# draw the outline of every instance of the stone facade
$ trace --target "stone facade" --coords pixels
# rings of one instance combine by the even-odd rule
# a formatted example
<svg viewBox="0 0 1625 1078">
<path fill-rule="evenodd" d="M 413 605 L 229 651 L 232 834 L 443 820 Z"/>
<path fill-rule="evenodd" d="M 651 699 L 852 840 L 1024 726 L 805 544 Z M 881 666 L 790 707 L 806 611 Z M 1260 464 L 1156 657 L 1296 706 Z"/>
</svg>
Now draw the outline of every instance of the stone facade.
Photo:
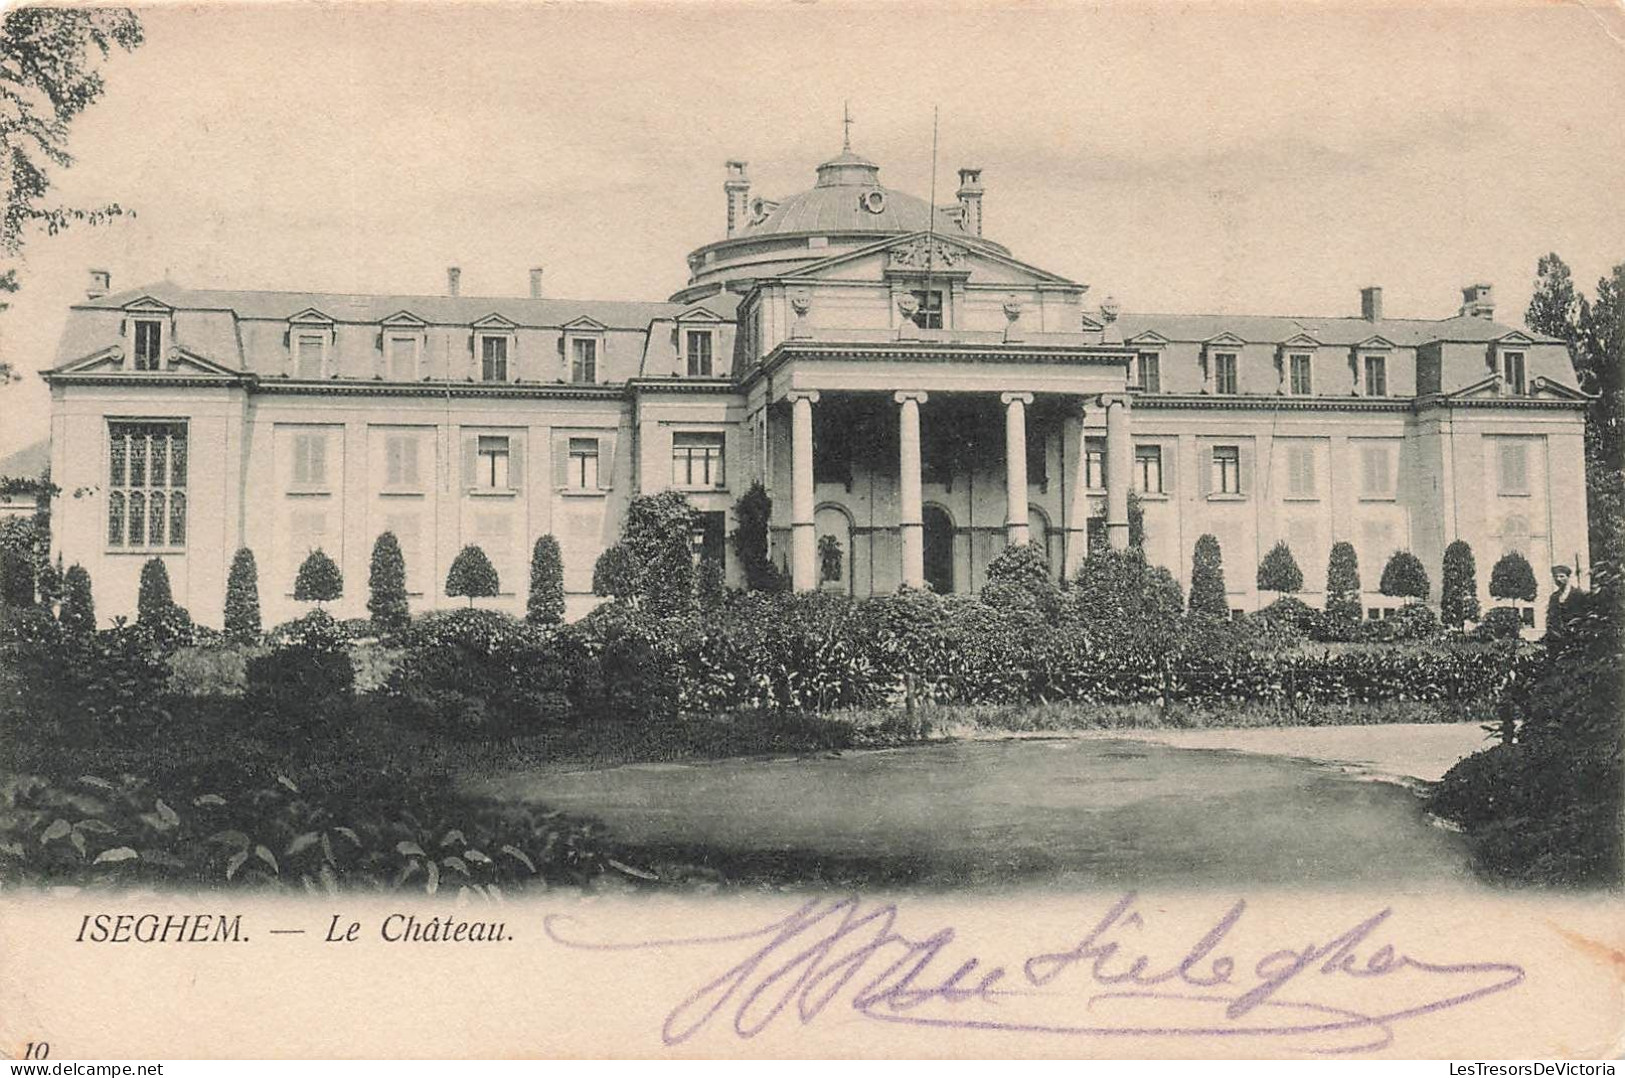
<svg viewBox="0 0 1625 1078">
<path fill-rule="evenodd" d="M 1459 536 L 1473 544 L 1482 587 L 1501 552 L 1519 548 L 1538 567 L 1584 559 L 1583 399 L 1564 344 L 1496 321 L 1489 286 L 1470 285 L 1455 315 L 1434 321 L 1383 319 L 1380 289 L 1365 290 L 1359 317 L 1298 318 L 1132 314 L 1085 302 L 1087 287 L 1025 263 L 982 234 L 981 170 L 963 169 L 956 207 L 940 208 L 882 186 L 877 166 L 848 151 L 820 167 L 814 188 L 779 201 L 751 197 L 746 164 L 728 163 L 726 237 L 691 254 L 689 282 L 664 304 L 543 299 L 535 271 L 528 299 L 492 298 L 445 296 L 364 296 L 191 290 L 168 283 L 93 297 L 73 308 L 51 382 L 55 549 L 91 570 L 102 617 L 133 615 L 140 564 L 155 555 L 167 561 L 176 596 L 201 622 L 218 624 L 232 551 L 254 549 L 268 624 L 303 612 L 291 594 L 297 565 L 318 546 L 339 562 L 347 586 L 335 614 L 364 616 L 371 544 L 386 529 L 401 539 L 414 609 L 458 605 L 444 594 L 446 569 L 463 544 L 480 544 L 500 572 L 499 609 L 523 611 L 532 542 L 550 532 L 561 542 L 571 613 L 590 608 L 592 568 L 634 494 L 684 488 L 706 518 L 696 546 L 727 556 L 733 503 L 758 478 L 773 496 L 772 553 L 798 586 L 870 595 L 908 584 L 972 593 L 1007 542 L 1038 543 L 1059 575 L 1085 558 L 1090 540 L 1126 545 L 1130 490 L 1143 504 L 1148 555 L 1185 581 L 1198 535 L 1220 538 L 1234 608 L 1255 609 L 1254 567 L 1277 538 L 1289 541 L 1317 603 L 1332 542 L 1354 542 L 1370 592 L 1394 549 L 1414 550 L 1437 583 L 1443 547 Z"/>
</svg>

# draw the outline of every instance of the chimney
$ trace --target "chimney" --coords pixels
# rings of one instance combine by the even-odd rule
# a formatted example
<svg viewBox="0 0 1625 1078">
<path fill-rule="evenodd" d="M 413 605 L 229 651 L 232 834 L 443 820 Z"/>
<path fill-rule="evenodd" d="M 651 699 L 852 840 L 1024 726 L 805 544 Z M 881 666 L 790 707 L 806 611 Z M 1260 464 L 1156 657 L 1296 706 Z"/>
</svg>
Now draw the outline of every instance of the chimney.
<svg viewBox="0 0 1625 1078">
<path fill-rule="evenodd" d="M 529 271 L 529 280 L 530 298 L 540 300 L 543 296 L 543 279 L 544 269 L 540 267 L 532 267 Z"/>
<path fill-rule="evenodd" d="M 984 190 L 980 180 L 981 168 L 961 168 L 959 172 L 960 184 L 957 194 L 960 207 L 960 222 L 966 232 L 978 236 L 982 235 L 982 197 Z"/>
<path fill-rule="evenodd" d="M 1382 288 L 1378 286 L 1369 286 L 1361 289 L 1361 316 L 1365 321 L 1374 322 L 1383 320 L 1383 301 Z"/>
<path fill-rule="evenodd" d="M 746 172 L 747 162 L 738 160 L 731 160 L 726 163 L 727 177 L 724 184 L 727 206 L 727 237 L 733 237 L 743 228 L 747 218 L 747 206 L 750 183 Z"/>
<path fill-rule="evenodd" d="M 1459 312 L 1460 316 L 1487 319 L 1493 319 L 1494 309 L 1492 286 L 1487 283 L 1476 283 L 1462 288 L 1463 302 Z"/>
<path fill-rule="evenodd" d="M 449 296 L 455 297 L 460 294 L 460 278 L 461 272 L 460 267 L 452 266 L 447 268 L 447 292 Z"/>
<path fill-rule="evenodd" d="M 89 285 L 86 293 L 87 299 L 94 300 L 106 296 L 110 291 L 110 271 L 98 269 L 90 269 L 89 274 Z"/>
</svg>

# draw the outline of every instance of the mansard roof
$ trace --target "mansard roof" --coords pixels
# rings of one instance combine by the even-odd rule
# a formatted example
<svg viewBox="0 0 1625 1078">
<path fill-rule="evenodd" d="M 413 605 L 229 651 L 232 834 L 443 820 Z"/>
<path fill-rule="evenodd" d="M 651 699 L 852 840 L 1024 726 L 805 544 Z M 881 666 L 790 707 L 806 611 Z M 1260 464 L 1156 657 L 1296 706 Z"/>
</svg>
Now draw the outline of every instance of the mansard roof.
<svg viewBox="0 0 1625 1078">
<path fill-rule="evenodd" d="M 76 309 L 121 309 L 146 297 L 178 310 L 232 311 L 238 318 L 286 322 L 314 309 L 340 323 L 380 324 L 405 311 L 429 324 L 468 326 L 490 315 L 508 319 L 517 326 L 557 328 L 584 317 L 611 329 L 646 330 L 652 321 L 671 318 L 686 309 L 684 304 L 657 302 L 386 294 L 374 295 L 256 290 L 190 289 L 167 281 L 75 304 Z M 732 320 L 739 297 L 726 292 L 706 299 L 706 306 L 725 320 Z"/>
<path fill-rule="evenodd" d="M 1379 336 L 1398 347 L 1412 347 L 1431 342 L 1487 343 L 1523 330 L 1484 318 L 1459 316 L 1443 319 L 1390 319 L 1372 320 L 1356 317 L 1334 317 L 1137 313 L 1124 311 L 1117 322 L 1127 341 L 1146 333 L 1156 333 L 1171 341 L 1208 342 L 1226 333 L 1251 343 L 1285 344 L 1307 334 L 1325 346 L 1355 346 Z M 1534 343 L 1563 344 L 1559 339 L 1529 332 L 1528 337 Z"/>
</svg>

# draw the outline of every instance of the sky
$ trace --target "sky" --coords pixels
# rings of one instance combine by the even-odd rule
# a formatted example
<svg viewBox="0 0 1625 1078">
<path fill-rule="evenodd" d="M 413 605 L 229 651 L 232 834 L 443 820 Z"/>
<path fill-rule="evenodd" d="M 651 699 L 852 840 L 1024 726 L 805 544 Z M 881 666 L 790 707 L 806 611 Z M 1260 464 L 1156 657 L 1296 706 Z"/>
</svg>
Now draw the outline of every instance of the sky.
<svg viewBox="0 0 1625 1078">
<path fill-rule="evenodd" d="M 1025 260 L 1090 285 L 1090 303 L 1112 296 L 1128 311 L 1357 315 L 1361 286 L 1381 284 L 1390 317 L 1443 317 L 1455 312 L 1463 284 L 1492 282 L 1502 320 L 1520 324 L 1540 255 L 1561 252 L 1586 291 L 1625 254 L 1625 9 L 1566 3 L 1338 6 L 1323 4 L 672 3 L 650 5 L 276 4 L 140 7 L 147 43 L 105 64 L 106 93 L 70 130 L 74 166 L 52 174 L 62 201 L 133 207 L 135 217 L 29 240 L 12 309 L 0 315 L 0 353 L 28 372 L 53 364 L 67 306 L 83 298 L 90 267 L 110 269 L 116 291 L 168 278 L 185 286 L 437 294 L 458 264 L 465 294 L 525 295 L 529 266 L 544 266 L 547 294 L 575 298 L 661 299 L 685 283 L 685 253 L 724 234 L 724 161 L 747 159 L 755 193 L 776 198 L 811 186 L 815 165 L 840 151 L 842 106 L 851 103 L 853 148 L 879 163 L 884 185 L 930 196 L 933 109 L 938 117 L 937 201 L 951 204 L 959 166 L 983 168 L 985 233 Z M 49 393 L 34 374 L 0 392 L 0 456 L 46 435 Z"/>
</svg>

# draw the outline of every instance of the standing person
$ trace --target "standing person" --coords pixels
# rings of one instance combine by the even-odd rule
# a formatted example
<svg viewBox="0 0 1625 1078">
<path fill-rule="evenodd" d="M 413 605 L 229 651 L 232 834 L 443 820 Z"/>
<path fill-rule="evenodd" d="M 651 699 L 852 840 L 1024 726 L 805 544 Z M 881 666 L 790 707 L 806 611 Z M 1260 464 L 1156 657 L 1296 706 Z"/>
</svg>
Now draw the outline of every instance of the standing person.
<svg viewBox="0 0 1625 1078">
<path fill-rule="evenodd" d="M 1549 641 L 1555 642 L 1562 639 L 1568 632 L 1570 620 L 1579 610 L 1582 593 L 1572 568 L 1566 565 L 1556 565 L 1551 568 L 1555 588 L 1548 601 L 1546 616 L 1546 636 Z"/>
</svg>

